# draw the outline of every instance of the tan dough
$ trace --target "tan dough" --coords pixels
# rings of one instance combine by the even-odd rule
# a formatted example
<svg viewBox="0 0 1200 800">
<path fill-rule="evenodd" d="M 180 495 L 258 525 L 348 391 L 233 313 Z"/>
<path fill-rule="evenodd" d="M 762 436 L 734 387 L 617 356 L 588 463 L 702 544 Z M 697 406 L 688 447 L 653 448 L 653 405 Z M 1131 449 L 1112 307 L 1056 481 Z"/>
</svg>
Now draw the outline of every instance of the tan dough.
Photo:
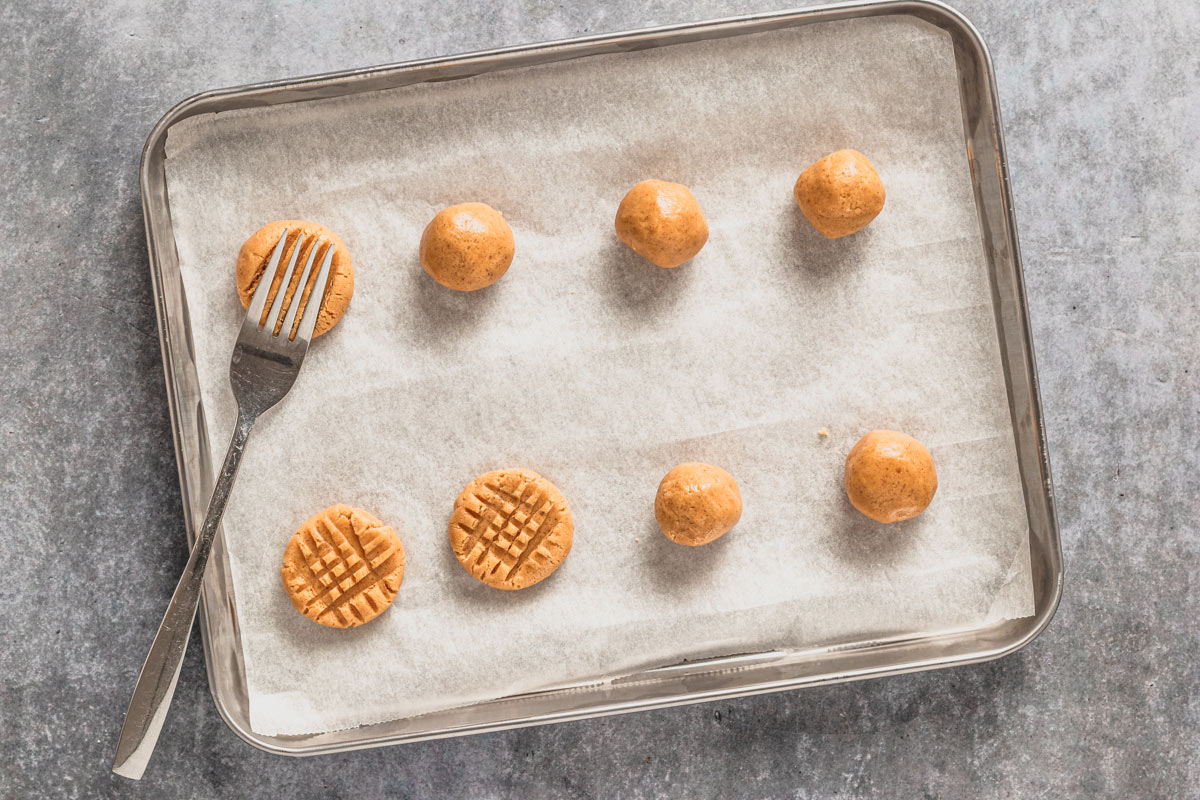
<svg viewBox="0 0 1200 800">
<path fill-rule="evenodd" d="M 487 473 L 470 482 L 456 499 L 449 523 L 449 537 L 452 548 L 461 565 L 478 580 L 497 589 L 516 590 L 532 586 L 547 577 L 559 567 L 568 555 L 573 541 L 573 518 L 565 499 L 553 484 L 532 470 L 506 469 Z"/>
<path fill-rule="evenodd" d="M 619 206 L 615 222 L 617 237 L 640 255 L 660 267 L 673 268 L 691 259 L 702 249 L 708 238 L 707 222 L 697 200 L 685 185 L 658 180 L 645 180 L 635 185 L 624 197 Z"/>
<path fill-rule="evenodd" d="M 484 203 L 470 202 L 448 207 L 437 214 L 424 230 L 420 243 L 419 255 L 421 264 L 427 273 L 443 286 L 459 291 L 474 291 L 488 286 L 500 279 L 508 269 L 514 256 L 515 246 L 512 230 L 499 212 Z"/>
<path fill-rule="evenodd" d="M 239 296 L 243 307 L 248 309 L 255 290 L 283 231 L 288 229 L 288 239 L 267 300 L 266 309 L 270 308 L 297 240 L 302 233 L 305 238 L 291 282 L 285 295 L 285 303 L 289 305 L 297 287 L 311 244 L 322 237 L 335 248 L 325 298 L 318 315 L 314 336 L 319 336 L 330 329 L 342 316 L 348 308 L 354 289 L 354 272 L 350 253 L 340 238 L 326 227 L 315 222 L 300 220 L 279 220 L 267 224 L 254 233 L 242 246 L 236 262 L 236 278 Z M 306 291 L 311 293 L 324 248 L 317 255 Z"/>
<path fill-rule="evenodd" d="M 890 523 L 910 519 L 922 513 L 933 499 L 939 483 L 931 454 L 918 440 L 905 434 L 889 430 L 875 430 L 862 437 L 847 456 L 845 467 L 845 487 L 849 500 L 858 511 L 877 522 Z"/>
<path fill-rule="evenodd" d="M 338 504 L 327 508 L 306 521 L 291 538 L 285 550 L 281 572 L 284 588 L 296 609 L 315 622 L 333 628 L 355 627 L 374 619 L 391 605 L 402 582 L 405 563 L 404 549 L 396 532 L 365 511 Z"/>
<path fill-rule="evenodd" d="M 655 516 L 664 534 L 677 543 L 693 546 L 706 544 L 725 534 L 739 521 L 742 510 L 742 502 L 736 479 L 722 468 L 702 462 L 687 462 L 679 465 L 670 470 L 660 483 L 655 500 Z"/>
<path fill-rule="evenodd" d="M 885 192 L 882 181 L 871 163 L 863 154 L 851 149 L 842 149 L 825 156 L 803 171 L 795 183 L 794 198 L 803 214 L 818 231 L 828 238 L 839 238 L 859 231 L 878 215 L 884 206 Z"/>
</svg>

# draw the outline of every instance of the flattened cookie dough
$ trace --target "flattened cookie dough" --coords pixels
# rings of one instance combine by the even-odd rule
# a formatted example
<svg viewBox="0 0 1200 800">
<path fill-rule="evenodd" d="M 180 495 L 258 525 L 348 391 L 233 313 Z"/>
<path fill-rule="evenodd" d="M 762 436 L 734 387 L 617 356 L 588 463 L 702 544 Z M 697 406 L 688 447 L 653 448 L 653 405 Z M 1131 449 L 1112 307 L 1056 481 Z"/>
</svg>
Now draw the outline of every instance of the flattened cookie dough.
<svg viewBox="0 0 1200 800">
<path fill-rule="evenodd" d="M 707 544 L 722 536 L 735 526 L 742 514 L 742 502 L 738 485 L 732 475 L 720 467 L 702 462 L 686 462 L 678 465 L 669 471 L 660 482 L 655 499 L 655 516 L 664 534 L 677 543 L 692 546 Z"/>
<path fill-rule="evenodd" d="M 236 277 L 239 296 L 244 308 L 248 309 L 255 290 L 283 231 L 288 229 L 288 239 L 267 302 L 267 309 L 271 305 L 294 246 L 302 233 L 305 239 L 292 280 L 284 299 L 290 299 L 296 290 L 309 248 L 318 238 L 323 238 L 335 248 L 325 298 L 318 315 L 314 336 L 319 336 L 330 329 L 342 316 L 348 308 L 354 289 L 354 272 L 350 253 L 340 238 L 326 227 L 315 222 L 300 220 L 279 220 L 263 226 L 243 244 L 236 261 Z M 316 265 L 310 278 L 310 292 L 316 269 Z M 317 256 L 323 257 L 324 249 Z"/>
<path fill-rule="evenodd" d="M 449 524 L 450 543 L 458 560 L 473 577 L 494 588 L 513 590 L 525 588 L 543 580 L 562 564 L 571 549 L 573 537 L 573 519 L 566 501 L 554 485 L 533 471 L 521 469 L 491 471 L 470 482 L 456 499 Z"/>
<path fill-rule="evenodd" d="M 855 233 L 864 227 L 878 215 L 884 206 L 885 194 L 883 183 L 870 161 L 860 152 L 850 149 L 842 149 L 826 155 L 802 172 L 794 185 L 794 197 L 802 213 L 817 230 L 827 238 L 838 238 Z"/>
<path fill-rule="evenodd" d="M 450 289 L 467 292 L 485 288 L 500 279 L 507 271 L 514 257 L 515 245 L 512 230 L 501 214 L 485 203 L 469 202 L 448 207 L 437 214 L 424 230 L 420 243 L 419 256 L 423 269 L 440 284 Z"/>
<path fill-rule="evenodd" d="M 845 488 L 851 504 L 865 516 L 882 523 L 892 523 L 912 518 L 922 513 L 932 501 L 938 485 L 937 474 L 931 454 L 918 440 L 903 433 L 889 430 L 874 430 L 862 437 L 847 456 L 845 467 Z"/>
<path fill-rule="evenodd" d="M 662 268 L 675 268 L 698 254 L 706 242 L 709 234 L 707 223 L 698 201 L 685 185 L 659 180 L 645 180 L 635 185 L 622 199 L 616 215 L 615 228 L 618 238 L 643 257 Z"/>
<path fill-rule="evenodd" d="M 405 563 L 404 548 L 397 533 L 367 512 L 340 504 L 329 507 L 307 520 L 292 537 L 285 550 L 281 572 L 284 587 L 294 607 L 311 620 L 328 627 L 339 628 L 355 627 L 374 619 L 391 605 L 402 582 Z"/>
</svg>

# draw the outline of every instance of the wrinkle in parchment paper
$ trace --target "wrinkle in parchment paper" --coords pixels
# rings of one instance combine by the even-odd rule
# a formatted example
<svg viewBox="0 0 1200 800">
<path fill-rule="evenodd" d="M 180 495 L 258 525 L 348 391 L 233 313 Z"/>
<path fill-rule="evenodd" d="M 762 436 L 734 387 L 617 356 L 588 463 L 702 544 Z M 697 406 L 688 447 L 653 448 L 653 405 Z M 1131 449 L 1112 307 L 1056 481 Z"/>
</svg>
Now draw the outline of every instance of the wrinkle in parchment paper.
<svg viewBox="0 0 1200 800">
<path fill-rule="evenodd" d="M 263 734 L 300 734 L 356 726 L 558 685 L 601 680 L 680 660 L 957 628 L 1033 613 L 1027 530 L 986 270 L 966 160 L 951 44 L 946 34 L 918 22 L 879 17 L 574 61 L 353 97 L 191 118 L 172 127 L 168 141 L 168 188 L 212 452 L 221 453 L 236 413 L 226 373 L 240 317 L 233 267 L 240 242 L 269 219 L 308 217 L 343 237 L 356 263 L 356 290 L 349 311 L 335 329 L 315 342 L 292 394 L 258 424 L 225 517 L 254 731 Z M 545 582 L 516 594 L 492 590 L 469 577 L 449 551 L 446 524 L 454 497 L 477 473 L 509 465 L 535 469 L 560 487 L 575 514 L 575 544 L 566 564 Z M 406 578 L 392 609 L 362 629 L 339 631 L 318 627 L 294 611 L 280 586 L 279 565 L 287 538 L 310 514 L 337 501 L 365 508 L 399 530 L 407 552 Z M 840 481 L 844 456 L 860 435 L 873 428 L 902 429 L 927 443 L 937 462 L 941 488 L 926 515 L 885 528 L 860 516 L 846 502 Z M 434 284 L 416 261 L 420 232 L 437 209 L 466 200 L 485 201 L 506 214 L 518 249 L 508 274 L 490 289 L 461 295 Z M 651 177 L 683 182 L 696 194 L 710 222 L 710 242 L 692 262 L 672 271 L 655 268 L 625 248 L 611 230 L 617 204 L 630 185 Z M 866 152 L 887 184 L 887 207 L 865 231 L 844 239 L 824 240 L 801 217 L 790 196 L 795 176 L 812 161 L 842 146 Z M 668 468 L 687 459 L 719 463 L 740 482 L 745 511 L 733 532 L 702 549 L 677 546 L 658 533 L 652 513 L 654 490 Z"/>
</svg>

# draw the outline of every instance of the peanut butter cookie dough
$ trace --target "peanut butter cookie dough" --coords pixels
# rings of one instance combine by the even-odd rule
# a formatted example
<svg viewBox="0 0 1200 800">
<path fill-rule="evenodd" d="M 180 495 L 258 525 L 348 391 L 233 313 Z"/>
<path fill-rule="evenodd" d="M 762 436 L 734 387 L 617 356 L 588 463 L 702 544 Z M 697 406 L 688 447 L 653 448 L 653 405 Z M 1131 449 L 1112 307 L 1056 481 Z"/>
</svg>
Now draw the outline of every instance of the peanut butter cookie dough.
<svg viewBox="0 0 1200 800">
<path fill-rule="evenodd" d="M 828 238 L 839 238 L 859 231 L 878 215 L 884 206 L 885 192 L 882 181 L 871 163 L 863 154 L 851 149 L 842 149 L 827 155 L 803 171 L 794 185 L 794 197 L 802 213 L 819 232 Z"/>
<path fill-rule="evenodd" d="M 281 572 L 284 587 L 294 607 L 308 618 L 320 624 L 335 628 L 355 627 L 374 619 L 391 605 L 403 580 L 405 561 L 403 545 L 395 531 L 367 512 L 339 504 L 327 508 L 306 521 L 291 538 L 285 550 Z"/>
<path fill-rule="evenodd" d="M 449 523 L 449 539 L 455 555 L 466 570 L 479 581 L 498 589 L 515 590 L 532 586 L 547 577 L 562 564 L 571 549 L 573 537 L 573 519 L 565 499 L 554 485 L 533 471 L 521 469 L 507 469 L 487 473 L 470 482 L 456 499 Z"/>
<path fill-rule="evenodd" d="M 742 502 L 738 485 L 732 475 L 720 467 L 701 462 L 686 462 L 671 469 L 660 482 L 655 499 L 655 516 L 664 534 L 677 543 L 692 546 L 707 544 L 728 532 L 739 521 L 742 511 Z"/>
<path fill-rule="evenodd" d="M 354 289 L 354 272 L 350 253 L 340 238 L 326 227 L 317 223 L 303 220 L 279 220 L 267 224 L 254 233 L 242 246 L 236 262 L 236 277 L 239 296 L 244 308 L 248 309 L 255 290 L 283 231 L 288 230 L 288 238 L 267 301 L 267 309 L 271 305 L 296 242 L 303 233 L 305 238 L 292 279 L 284 299 L 290 303 L 300 279 L 303 265 L 311 247 L 320 237 L 335 248 L 325 298 L 318 315 L 314 336 L 319 336 L 330 329 L 342 316 L 348 308 Z M 316 269 L 315 265 L 308 285 L 310 292 Z M 318 257 L 323 257 L 323 249 L 318 252 Z"/>
<path fill-rule="evenodd" d="M 640 255 L 660 267 L 667 268 L 676 267 L 697 255 L 707 241 L 709 231 L 705 217 L 697 200 L 687 187 L 681 184 L 658 180 L 644 180 L 630 189 L 621 202 L 616 215 L 615 228 L 618 238 Z"/>
<path fill-rule="evenodd" d="M 465 292 L 474 291 L 488 286 L 500 279 L 508 269 L 514 257 L 515 245 L 512 230 L 501 214 L 486 203 L 470 202 L 448 207 L 437 214 L 424 230 L 420 243 L 419 256 L 424 270 L 440 284 L 448 288 Z"/>
<path fill-rule="evenodd" d="M 912 518 L 922 513 L 932 501 L 938 485 L 937 474 L 931 454 L 918 440 L 905 434 L 889 430 L 874 430 L 862 437 L 846 457 L 844 482 L 848 498 L 854 507 L 869 518 L 882 523 L 892 523 Z"/>
</svg>

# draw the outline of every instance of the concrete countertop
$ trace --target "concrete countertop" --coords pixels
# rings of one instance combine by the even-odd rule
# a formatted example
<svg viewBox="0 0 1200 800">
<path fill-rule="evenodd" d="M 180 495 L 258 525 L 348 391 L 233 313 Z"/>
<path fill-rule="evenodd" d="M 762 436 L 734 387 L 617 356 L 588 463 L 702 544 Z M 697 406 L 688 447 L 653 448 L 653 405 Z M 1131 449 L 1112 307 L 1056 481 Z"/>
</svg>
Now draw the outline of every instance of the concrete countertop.
<svg viewBox="0 0 1200 800">
<path fill-rule="evenodd" d="M 209 88 L 506 45 L 786 7 L 780 0 L 459 3 L 371 2 L 56 2 L 0 8 L 0 240 L 7 321 L 0 337 L 0 505 L 8 516 L 0 547 L 0 797 L 583 798 L 1200 797 L 1200 581 L 1200 445 L 1200 5 L 1191 0 L 1123 2 L 965 0 L 957 6 L 980 28 L 995 57 L 1067 565 L 1066 595 L 1051 628 L 1027 649 L 997 662 L 932 673 L 305 760 L 269 756 L 243 743 L 217 717 L 195 634 L 164 733 L 146 778 L 137 784 L 109 774 L 113 748 L 136 675 L 185 558 L 181 510 L 148 271 L 137 178 L 140 151 L 151 126 L 176 101 Z"/>
</svg>

